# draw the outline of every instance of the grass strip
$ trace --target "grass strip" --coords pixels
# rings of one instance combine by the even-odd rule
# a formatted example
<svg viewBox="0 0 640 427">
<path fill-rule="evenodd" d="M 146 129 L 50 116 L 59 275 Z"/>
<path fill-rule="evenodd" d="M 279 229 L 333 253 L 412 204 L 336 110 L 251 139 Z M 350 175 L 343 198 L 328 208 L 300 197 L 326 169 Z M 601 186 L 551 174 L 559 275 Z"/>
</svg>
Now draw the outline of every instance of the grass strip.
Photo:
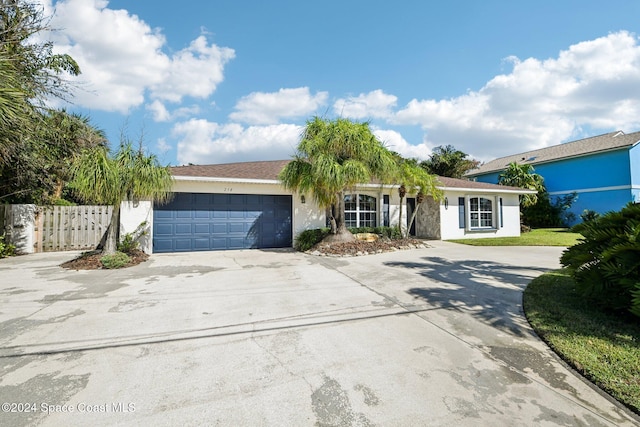
<svg viewBox="0 0 640 427">
<path fill-rule="evenodd" d="M 640 320 L 631 314 L 605 312 L 584 300 L 576 291 L 574 281 L 564 269 L 544 274 L 533 280 L 524 292 L 524 308 L 527 318 L 538 335 L 565 361 L 592 382 L 636 413 L 640 414 Z"/>
<path fill-rule="evenodd" d="M 548 229 L 535 229 L 527 233 L 523 233 L 518 237 L 497 237 L 469 239 L 457 239 L 448 241 L 475 246 L 556 246 L 567 247 L 572 246 L 578 243 L 578 238 L 583 237 L 578 233 L 574 233 L 565 228 L 550 228 Z"/>
</svg>

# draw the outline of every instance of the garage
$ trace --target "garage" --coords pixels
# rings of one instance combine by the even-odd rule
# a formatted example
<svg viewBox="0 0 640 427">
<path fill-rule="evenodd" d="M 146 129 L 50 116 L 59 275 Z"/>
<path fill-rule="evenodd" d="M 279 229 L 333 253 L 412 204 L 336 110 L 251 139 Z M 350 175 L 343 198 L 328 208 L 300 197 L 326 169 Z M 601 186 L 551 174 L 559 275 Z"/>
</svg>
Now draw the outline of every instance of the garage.
<svg viewBox="0 0 640 427">
<path fill-rule="evenodd" d="M 153 252 L 157 253 L 262 248 L 279 248 L 292 246 L 292 195 L 237 194 L 213 193 L 176 193 L 174 198 L 167 204 L 154 206 L 153 221 Z"/>
</svg>

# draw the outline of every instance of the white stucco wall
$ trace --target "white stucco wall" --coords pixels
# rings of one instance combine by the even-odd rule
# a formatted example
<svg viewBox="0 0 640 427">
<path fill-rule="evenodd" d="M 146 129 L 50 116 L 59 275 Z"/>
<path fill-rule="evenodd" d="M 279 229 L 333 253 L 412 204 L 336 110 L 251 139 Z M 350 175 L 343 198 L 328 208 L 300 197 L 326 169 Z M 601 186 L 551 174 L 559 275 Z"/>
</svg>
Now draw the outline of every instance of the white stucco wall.
<svg viewBox="0 0 640 427">
<path fill-rule="evenodd" d="M 445 196 L 448 200 L 448 207 L 445 207 L 444 199 L 440 204 L 441 224 L 441 240 L 471 238 L 510 237 L 520 235 L 520 222 L 519 199 L 517 194 L 475 193 L 470 193 L 462 191 L 446 191 Z M 496 197 L 502 197 L 503 203 L 502 213 L 503 215 L 503 226 L 495 229 L 478 231 L 468 230 L 459 227 L 459 222 L 458 199 L 466 196 L 479 196 L 491 198 L 493 201 Z M 499 208 L 495 203 L 494 214 L 497 221 Z"/>
<path fill-rule="evenodd" d="M 134 233 L 142 223 L 146 223 L 142 228 L 146 233 L 138 239 L 140 245 L 140 249 L 149 254 L 152 254 L 153 218 L 153 204 L 148 201 L 141 201 L 139 202 L 124 202 L 121 204 L 120 221 L 120 238 L 129 233 Z"/>
<path fill-rule="evenodd" d="M 520 235 L 520 219 L 518 194 L 490 192 L 486 193 L 463 190 L 446 190 L 444 196 L 448 199 L 446 205 L 444 198 L 439 202 L 441 236 L 442 240 L 465 238 L 482 238 Z M 491 230 L 471 231 L 459 227 L 458 216 L 458 197 L 481 196 L 493 198 L 502 196 L 503 204 L 502 212 L 503 218 L 503 226 Z M 220 193 L 286 195 L 292 194 L 279 184 L 271 182 L 224 182 L 217 180 L 177 180 L 174 185 L 174 192 L 201 193 Z M 153 219 L 153 205 L 149 202 L 141 202 L 136 204 L 125 202 L 121 208 L 121 235 L 134 232 L 143 221 L 147 221 L 148 233 L 141 241 L 141 248 L 148 253 L 152 253 Z M 303 230 L 325 227 L 326 223 L 325 210 L 319 208 L 310 194 L 305 194 L 305 203 L 302 203 L 301 194 L 297 193 L 292 196 L 292 219 L 293 239 Z M 377 186 L 362 186 L 353 191 L 378 198 L 378 222 L 382 226 L 383 217 L 382 212 L 384 195 L 390 195 L 390 226 L 398 226 L 400 200 L 397 189 Z M 406 227 L 407 218 L 406 199 L 405 197 L 402 215 L 402 226 Z M 495 214 L 497 218 L 499 208 L 496 203 Z M 408 198 L 416 195 L 407 195 Z"/>
<path fill-rule="evenodd" d="M 9 205 L 5 206 L 6 212 L 6 222 L 4 225 L 4 230 L 0 229 L 0 235 L 6 232 L 6 242 L 15 245 L 17 253 L 28 254 L 35 252 L 35 223 L 37 206 L 32 204 L 22 204 L 18 205 Z"/>
</svg>

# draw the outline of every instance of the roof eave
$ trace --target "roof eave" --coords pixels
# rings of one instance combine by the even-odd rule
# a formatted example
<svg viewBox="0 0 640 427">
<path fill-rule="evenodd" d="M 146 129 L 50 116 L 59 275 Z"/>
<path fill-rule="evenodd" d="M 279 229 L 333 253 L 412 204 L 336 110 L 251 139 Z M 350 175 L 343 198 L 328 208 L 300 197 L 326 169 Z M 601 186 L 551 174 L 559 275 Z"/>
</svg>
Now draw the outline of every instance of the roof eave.
<svg viewBox="0 0 640 427">
<path fill-rule="evenodd" d="M 480 188 L 456 187 L 450 187 L 440 186 L 439 189 L 443 191 L 455 191 L 459 192 L 485 194 L 489 193 L 496 194 L 537 194 L 537 191 L 533 190 L 521 189 L 516 190 L 512 189 L 502 189 L 498 188 L 494 189 Z"/>
<path fill-rule="evenodd" d="M 179 181 L 202 182 L 211 182 L 234 183 L 264 184 L 281 184 L 281 181 L 277 180 L 262 179 L 242 178 L 209 177 L 193 176 L 173 176 L 174 180 Z"/>
</svg>

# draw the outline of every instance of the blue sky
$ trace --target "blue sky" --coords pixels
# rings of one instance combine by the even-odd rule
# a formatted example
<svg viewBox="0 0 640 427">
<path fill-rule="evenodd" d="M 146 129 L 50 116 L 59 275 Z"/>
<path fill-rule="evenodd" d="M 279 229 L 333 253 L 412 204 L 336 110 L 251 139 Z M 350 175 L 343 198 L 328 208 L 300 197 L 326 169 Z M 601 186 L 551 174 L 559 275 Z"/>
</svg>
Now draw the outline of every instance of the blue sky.
<svg viewBox="0 0 640 427">
<path fill-rule="evenodd" d="M 45 13 L 54 15 L 50 25 L 58 30 L 48 35 L 58 51 L 72 54 L 84 73 L 73 80 L 76 87 L 70 104 L 52 103 L 88 116 L 116 144 L 123 132 L 132 140 L 142 139 L 147 150 L 157 155 L 164 164 L 202 164 L 290 158 L 306 120 L 316 115 L 331 118 L 340 116 L 370 123 L 376 134 L 390 148 L 408 157 L 427 158 L 435 146 L 451 144 L 481 161 L 616 130 L 640 131 L 640 3 L 636 0 L 583 1 L 397 1 L 355 0 L 312 2 L 288 0 L 204 1 L 44 0 Z"/>
</svg>

